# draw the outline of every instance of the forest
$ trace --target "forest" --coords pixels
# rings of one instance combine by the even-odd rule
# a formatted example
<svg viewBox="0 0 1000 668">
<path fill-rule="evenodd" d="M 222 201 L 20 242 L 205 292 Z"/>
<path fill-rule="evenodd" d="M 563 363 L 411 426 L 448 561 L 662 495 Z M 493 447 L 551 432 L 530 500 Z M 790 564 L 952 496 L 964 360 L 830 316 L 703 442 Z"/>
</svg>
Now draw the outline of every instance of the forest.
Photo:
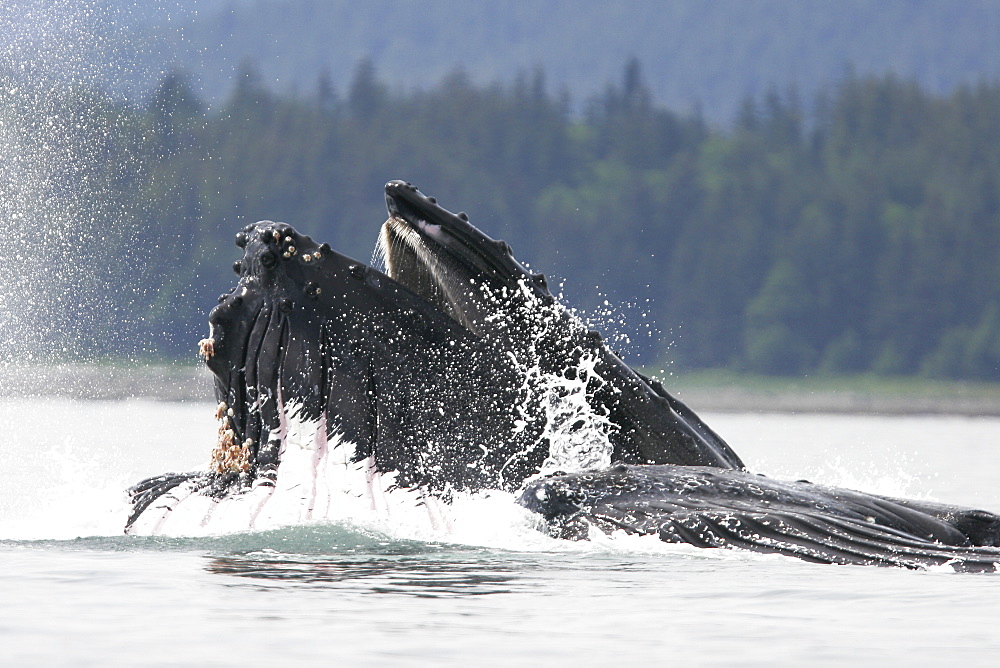
<svg viewBox="0 0 1000 668">
<path fill-rule="evenodd" d="M 408 179 L 452 210 L 468 211 L 474 225 L 512 245 L 517 257 L 565 285 L 563 301 L 618 331 L 616 340 L 630 359 L 654 360 L 680 369 L 729 368 L 771 374 L 866 372 L 1000 380 L 1000 85 L 994 82 L 934 94 L 906 79 L 850 75 L 806 105 L 791 91 L 747 99 L 735 121 L 726 128 L 712 126 L 696 113 L 678 113 L 654 103 L 638 61 L 631 60 L 619 78 L 581 106 L 548 89 L 543 71 L 524 73 L 509 84 L 478 85 L 458 70 L 427 90 L 391 90 L 365 60 L 341 91 L 324 74 L 310 92 L 274 94 L 248 65 L 228 99 L 208 107 L 182 72 L 167 75 L 147 102 L 132 105 L 97 91 L 77 91 L 72 103 L 76 131 L 98 148 L 99 158 L 59 177 L 87 190 L 85 219 L 138 258 L 105 276 L 123 287 L 111 293 L 108 311 L 138 313 L 115 324 L 117 340 L 141 338 L 145 355 L 190 358 L 216 294 L 232 285 L 233 234 L 255 219 L 281 220 L 347 254 L 368 261 L 385 213 L 381 187 L 388 179 Z M 109 325 L 93 317 L 77 326 L 93 329 L 92 346 L 107 346 Z M 0 100 L 5 117 L 25 112 L 9 84 Z"/>
</svg>

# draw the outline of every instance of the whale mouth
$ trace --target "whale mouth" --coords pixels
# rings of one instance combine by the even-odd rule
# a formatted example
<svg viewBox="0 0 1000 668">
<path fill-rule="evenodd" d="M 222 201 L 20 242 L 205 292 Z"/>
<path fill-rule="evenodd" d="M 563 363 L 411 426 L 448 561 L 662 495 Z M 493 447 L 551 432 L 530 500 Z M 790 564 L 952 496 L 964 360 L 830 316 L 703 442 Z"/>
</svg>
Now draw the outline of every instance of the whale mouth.
<svg viewBox="0 0 1000 668">
<path fill-rule="evenodd" d="M 553 300 L 543 275 L 532 273 L 512 255 L 511 248 L 506 242 L 491 238 L 470 224 L 466 214 L 452 212 L 438 205 L 435 198 L 426 196 L 411 184 L 403 181 L 391 181 L 385 185 L 386 203 L 389 217 L 382 227 L 376 252 L 383 257 L 387 274 L 437 307 L 471 331 L 481 335 L 499 309 L 509 305 L 512 300 L 538 300 L 549 305 Z"/>
</svg>

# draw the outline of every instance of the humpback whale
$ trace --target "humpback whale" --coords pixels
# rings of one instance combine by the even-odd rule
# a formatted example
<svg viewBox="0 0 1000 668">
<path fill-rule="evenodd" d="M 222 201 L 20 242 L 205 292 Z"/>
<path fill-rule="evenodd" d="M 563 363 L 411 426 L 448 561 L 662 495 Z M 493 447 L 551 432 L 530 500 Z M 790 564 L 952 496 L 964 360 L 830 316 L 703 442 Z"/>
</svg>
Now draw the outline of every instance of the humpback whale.
<svg viewBox="0 0 1000 668">
<path fill-rule="evenodd" d="M 252 528 L 274 513 L 310 519 L 329 517 L 329 508 L 348 497 L 372 509 L 392 490 L 417 491 L 419 498 L 446 498 L 455 491 L 490 489 L 514 490 L 540 470 L 546 455 L 537 399 L 525 390 L 523 379 L 506 354 L 391 278 L 316 242 L 285 224 L 264 221 L 245 227 L 236 238 L 245 255 L 233 266 L 240 278 L 209 315 L 210 334 L 199 346 L 214 377 L 219 433 L 208 471 L 157 476 L 131 487 L 132 509 L 127 525 L 129 531 L 157 532 L 180 511 L 204 519 L 227 513 Z"/>
<path fill-rule="evenodd" d="M 259 528 L 274 520 L 352 518 L 354 512 L 388 512 L 392 499 L 402 499 L 435 522 L 444 521 L 441 509 L 457 492 L 495 490 L 519 493 L 519 504 L 539 515 L 546 531 L 558 538 L 582 539 L 594 531 L 655 535 L 665 542 L 783 554 L 817 562 L 922 567 L 947 564 L 958 570 L 993 570 L 1000 557 L 1000 517 L 986 511 L 880 496 L 799 482 L 781 482 L 748 472 L 730 446 L 662 385 L 632 369 L 550 293 L 544 278 L 515 259 L 509 246 L 475 229 L 464 213 L 452 213 L 408 183 L 394 180 L 385 186 L 388 217 L 378 237 L 385 272 L 348 258 L 281 223 L 259 221 L 236 234 L 244 257 L 234 265 L 239 282 L 209 314 L 210 334 L 199 346 L 215 379 L 219 432 L 207 471 L 156 476 L 132 486 L 127 532 L 156 533 L 185 522 L 211 528 L 218 517 L 233 519 L 238 529 Z"/>
<path fill-rule="evenodd" d="M 469 223 L 467 214 L 450 212 L 406 182 L 392 181 L 385 186 L 389 217 L 382 229 L 378 246 L 385 258 L 388 275 L 427 299 L 476 334 L 508 352 L 523 365 L 538 368 L 542 374 L 585 376 L 587 402 L 592 412 L 607 418 L 612 451 L 611 461 L 635 464 L 705 465 L 741 469 L 744 464 L 726 442 L 699 419 L 697 415 L 655 381 L 631 369 L 603 341 L 600 333 L 589 329 L 552 297 L 543 274 L 532 274 L 513 257 L 509 244 L 491 239 Z"/>
<path fill-rule="evenodd" d="M 240 278 L 209 315 L 210 335 L 199 345 L 215 381 L 219 434 L 209 471 L 157 476 L 131 487 L 132 511 L 126 525 L 129 532 L 157 532 L 178 516 L 196 515 L 201 526 L 227 515 L 254 527 L 288 512 L 305 519 L 325 518 L 345 494 L 370 509 L 398 490 L 413 491 L 424 504 L 447 498 L 455 491 L 516 490 L 532 475 L 628 463 L 664 463 L 743 468 L 729 446 L 659 385 L 634 372 L 553 298 L 540 275 L 532 275 L 512 256 L 508 245 L 491 239 L 408 184 L 393 181 L 385 187 L 389 220 L 382 226 L 382 247 L 389 270 L 386 274 L 340 254 L 283 223 L 260 221 L 237 233 L 236 243 L 245 253 L 234 267 Z"/>
</svg>

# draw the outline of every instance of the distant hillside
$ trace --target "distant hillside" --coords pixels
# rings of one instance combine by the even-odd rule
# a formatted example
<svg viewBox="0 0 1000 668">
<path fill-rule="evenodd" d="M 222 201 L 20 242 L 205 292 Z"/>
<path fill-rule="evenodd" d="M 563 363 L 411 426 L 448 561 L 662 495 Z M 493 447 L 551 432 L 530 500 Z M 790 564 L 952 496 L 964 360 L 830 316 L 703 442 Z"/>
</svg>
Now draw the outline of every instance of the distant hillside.
<svg viewBox="0 0 1000 668">
<path fill-rule="evenodd" d="M 40 124 L 32 96 L 0 79 L 0 110 L 10 144 L 23 147 L 0 175 L 4 206 L 19 250 L 8 255 L 5 320 L 45 325 L 0 338 L 0 353 L 23 354 L 24 344 L 69 355 L 126 353 L 138 341 L 144 354 L 183 355 L 199 337 L 214 296 L 232 284 L 233 232 L 254 219 L 284 220 L 354 258 L 368 258 L 386 212 L 380 186 L 395 176 L 413 181 L 454 209 L 465 209 L 486 233 L 509 242 L 534 270 L 543 270 L 568 303 L 581 309 L 628 356 L 667 357 L 679 368 L 733 368 L 769 374 L 872 372 L 1000 381 L 1000 81 L 935 96 L 898 77 L 850 77 L 831 89 L 812 127 L 804 127 L 796 102 L 774 95 L 744 109 L 732 129 L 719 129 L 653 104 L 639 65 L 634 62 L 581 119 L 568 114 L 564 101 L 531 78 L 508 86 L 477 86 L 456 75 L 422 91 L 392 93 L 369 68 L 354 78 L 346 95 L 283 96 L 266 90 L 249 71 L 230 97 L 208 111 L 183 77 L 167 76 L 146 108 L 114 101 L 97 91 L 77 91 Z M 64 148 L 85 137 L 84 150 L 66 165 Z"/>
<path fill-rule="evenodd" d="M 462 0 L 429 0 L 422 2 L 318 0 L 172 0 L 170 22 L 154 12 L 148 15 L 160 22 L 159 33 L 172 47 L 150 57 L 173 61 L 195 75 L 205 96 L 220 98 L 230 91 L 234 72 L 247 60 L 257 63 L 265 81 L 275 89 L 312 92 L 321 73 L 327 71 L 336 90 L 343 92 L 360 59 L 370 57 L 380 77 L 392 87 L 407 89 L 430 87 L 456 68 L 464 69 L 474 83 L 509 82 L 520 72 L 543 68 L 553 92 L 568 91 L 578 106 L 616 78 L 631 55 L 640 59 L 655 101 L 680 111 L 700 110 L 709 121 L 731 121 L 747 95 L 759 96 L 771 88 L 796 87 L 805 102 L 853 69 L 858 75 L 893 73 L 916 80 L 929 92 L 948 92 L 959 84 L 1000 77 L 1000 3 L 989 0 L 717 0 L 713 2 L 670 0 L 595 1 L 589 0 L 496 0 L 481 3 Z"/>
</svg>

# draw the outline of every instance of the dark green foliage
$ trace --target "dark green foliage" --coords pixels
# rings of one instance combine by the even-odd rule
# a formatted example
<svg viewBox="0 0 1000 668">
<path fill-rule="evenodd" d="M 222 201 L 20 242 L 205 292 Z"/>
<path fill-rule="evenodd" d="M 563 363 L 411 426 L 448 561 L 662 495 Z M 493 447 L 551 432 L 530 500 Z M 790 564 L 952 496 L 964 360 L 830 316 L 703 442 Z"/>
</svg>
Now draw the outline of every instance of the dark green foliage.
<svg viewBox="0 0 1000 668">
<path fill-rule="evenodd" d="M 795 374 L 811 368 L 815 361 L 816 353 L 805 334 L 814 320 L 815 301 L 808 292 L 804 275 L 789 260 L 781 260 L 776 263 L 768 274 L 759 292 L 746 306 L 745 341 L 745 361 L 751 371 L 769 373 L 773 372 Z"/>
<path fill-rule="evenodd" d="M 243 67 L 239 84 L 224 105 L 206 113 L 182 75 L 166 77 L 146 109 L 119 111 L 130 134 L 107 148 L 142 162 L 142 170 L 110 175 L 135 210 L 136 236 L 156 252 L 130 280 L 144 287 L 149 306 L 143 321 L 154 350 L 173 355 L 188 351 L 200 334 L 214 295 L 231 285 L 232 234 L 248 222 L 267 218 L 285 221 L 359 259 L 368 259 L 384 214 L 380 187 L 392 177 L 410 180 L 451 208 L 469 210 L 473 223 L 512 244 L 519 258 L 567 280 L 567 301 L 591 310 L 608 301 L 637 303 L 677 341 L 669 354 L 681 367 L 737 366 L 768 373 L 873 371 L 1000 379 L 1000 109 L 1000 85 L 962 88 L 948 97 L 932 95 L 907 81 L 850 77 L 825 95 L 816 118 L 804 123 L 796 96 L 773 93 L 746 103 L 732 131 L 711 131 L 698 117 L 682 116 L 654 105 L 637 61 L 631 61 L 620 80 L 588 103 L 582 117 L 571 116 L 566 98 L 549 94 L 542 72 L 523 75 L 510 85 L 478 86 L 457 70 L 429 91 L 398 93 L 383 85 L 370 63 L 363 63 L 342 92 L 324 75 L 313 92 L 290 97 L 267 91 L 251 67 Z M 639 341 L 636 351 L 662 355 L 669 341 Z M 637 330 L 638 316 L 622 328 Z"/>
</svg>

